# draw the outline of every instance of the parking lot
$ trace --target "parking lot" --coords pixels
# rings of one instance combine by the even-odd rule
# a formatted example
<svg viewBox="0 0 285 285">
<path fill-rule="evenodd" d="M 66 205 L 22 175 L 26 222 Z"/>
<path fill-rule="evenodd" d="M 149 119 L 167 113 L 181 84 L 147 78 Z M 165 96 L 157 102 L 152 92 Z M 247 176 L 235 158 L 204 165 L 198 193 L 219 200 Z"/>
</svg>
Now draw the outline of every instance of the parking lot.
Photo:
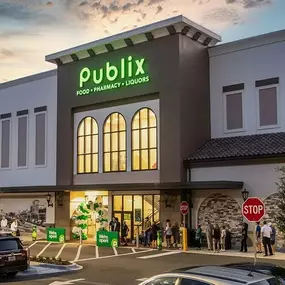
<svg viewBox="0 0 285 285">
<path fill-rule="evenodd" d="M 117 256 L 132 255 L 139 253 L 151 251 L 148 249 L 138 249 L 131 247 L 108 248 L 102 247 L 98 247 L 94 245 L 90 244 L 85 244 L 79 245 L 79 243 L 52 243 L 44 241 L 39 241 L 37 242 L 25 242 L 24 246 L 30 249 L 31 256 L 55 258 L 60 258 L 72 262 L 73 262 L 113 257 Z"/>
</svg>

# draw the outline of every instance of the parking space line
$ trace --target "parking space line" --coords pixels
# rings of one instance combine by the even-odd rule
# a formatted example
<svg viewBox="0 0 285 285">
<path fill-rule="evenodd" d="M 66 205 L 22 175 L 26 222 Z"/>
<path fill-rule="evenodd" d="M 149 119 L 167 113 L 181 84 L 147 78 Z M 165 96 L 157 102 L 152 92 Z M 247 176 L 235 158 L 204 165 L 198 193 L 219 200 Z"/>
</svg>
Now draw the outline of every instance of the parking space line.
<svg viewBox="0 0 285 285">
<path fill-rule="evenodd" d="M 67 244 L 65 242 L 60 249 L 58 253 L 55 258 L 58 259 L 62 253 L 64 249 Z"/>
<path fill-rule="evenodd" d="M 117 255 L 113 256 L 115 255 L 104 256 L 96 258 L 97 257 L 93 258 L 79 259 L 76 262 L 90 261 L 91 260 L 110 258 L 117 256 L 118 257 L 131 255 L 143 253 L 147 252 L 152 251 L 152 249 L 148 249 L 143 251 L 132 253 L 134 252 L 128 253 L 126 253 Z"/>
<path fill-rule="evenodd" d="M 96 258 L 99 258 L 99 251 L 98 246 L 95 246 L 95 254 Z"/>
<path fill-rule="evenodd" d="M 74 262 L 79 260 L 77 259 L 79 259 L 82 247 L 82 245 L 79 245 L 76 257 L 75 258 L 73 261 Z"/>
<path fill-rule="evenodd" d="M 34 245 L 38 243 L 38 241 L 35 241 L 35 242 L 31 244 L 28 248 L 29 249 L 33 247 Z"/>
<path fill-rule="evenodd" d="M 45 251 L 51 244 L 51 242 L 49 242 L 40 252 L 37 256 L 38 257 L 42 255 Z"/>
<path fill-rule="evenodd" d="M 136 253 L 135 249 L 133 248 L 131 248 L 133 253 Z"/>
<path fill-rule="evenodd" d="M 183 251 L 167 251 L 169 252 L 165 252 L 157 254 L 144 256 L 138 257 L 136 257 L 140 259 L 144 259 L 157 258 L 158 257 L 170 255 L 177 254 L 181 253 Z"/>
<path fill-rule="evenodd" d="M 116 247 L 113 247 L 114 254 L 117 256 L 118 254 Z"/>
</svg>

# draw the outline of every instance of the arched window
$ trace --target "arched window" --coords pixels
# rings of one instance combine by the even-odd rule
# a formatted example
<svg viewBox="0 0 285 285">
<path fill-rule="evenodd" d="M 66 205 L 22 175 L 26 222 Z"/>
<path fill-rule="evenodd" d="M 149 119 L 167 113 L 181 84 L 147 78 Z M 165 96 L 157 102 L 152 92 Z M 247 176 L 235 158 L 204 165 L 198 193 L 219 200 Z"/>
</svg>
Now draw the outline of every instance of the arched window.
<svg viewBox="0 0 285 285">
<path fill-rule="evenodd" d="M 151 109 L 147 108 L 143 108 L 136 113 L 133 118 L 132 123 L 132 170 L 150 170 L 157 169 L 157 123 L 155 113 Z"/>
<path fill-rule="evenodd" d="M 78 127 L 77 138 L 77 173 L 98 173 L 98 125 L 95 119 L 91 117 L 85 117 L 80 123 Z"/>
<path fill-rule="evenodd" d="M 124 118 L 121 114 L 117 113 L 111 113 L 107 118 L 104 125 L 104 172 L 111 172 L 126 171 L 126 123 Z"/>
</svg>

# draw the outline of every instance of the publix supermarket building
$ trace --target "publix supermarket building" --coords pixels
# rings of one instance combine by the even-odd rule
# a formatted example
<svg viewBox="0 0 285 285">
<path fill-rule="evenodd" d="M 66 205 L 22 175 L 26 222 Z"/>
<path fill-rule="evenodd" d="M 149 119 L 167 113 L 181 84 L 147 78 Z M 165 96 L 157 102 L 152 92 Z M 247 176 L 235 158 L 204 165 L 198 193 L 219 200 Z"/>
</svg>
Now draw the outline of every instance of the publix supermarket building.
<svg viewBox="0 0 285 285">
<path fill-rule="evenodd" d="M 92 240 L 100 227 L 99 220 L 107 222 L 114 216 L 126 221 L 130 228 L 129 239 L 135 238 L 137 228 L 142 229 L 142 222 L 146 217 L 163 223 L 168 217 L 173 223 L 182 221 L 179 206 L 181 201 L 188 201 L 191 209 L 186 218 L 187 226 L 194 228 L 198 222 L 204 225 L 208 219 L 230 226 L 235 237 L 239 238 L 240 225 L 243 221 L 240 208 L 243 201 L 241 192 L 245 190 L 251 195 L 257 195 L 265 201 L 270 213 L 275 210 L 277 173 L 274 168 L 283 162 L 284 127 L 283 112 L 273 105 L 284 96 L 282 82 L 284 75 L 281 71 L 282 59 L 278 57 L 284 49 L 285 32 L 281 31 L 231 43 L 215 45 L 222 40 L 219 36 L 182 16 L 178 16 L 143 27 L 46 56 L 46 60 L 55 65 L 57 69 L 0 84 L 0 109 L 1 149 L 0 164 L 1 212 L 9 217 L 18 216 L 22 224 L 22 232 L 28 234 L 30 225 L 36 222 L 43 235 L 47 226 L 65 227 L 68 240 L 72 238 L 76 227 L 76 216 L 90 205 L 97 210 L 88 212 L 86 236 Z M 269 139 L 278 141 L 280 148 L 272 154 L 266 143 Z M 268 54 L 277 59 L 273 63 L 267 62 L 265 70 L 255 63 L 266 60 Z M 258 107 L 271 99 L 268 111 Z M 253 152 L 258 142 L 259 153 Z M 258 181 L 256 173 L 262 173 Z M 262 121 L 262 126 L 255 124 Z"/>
</svg>

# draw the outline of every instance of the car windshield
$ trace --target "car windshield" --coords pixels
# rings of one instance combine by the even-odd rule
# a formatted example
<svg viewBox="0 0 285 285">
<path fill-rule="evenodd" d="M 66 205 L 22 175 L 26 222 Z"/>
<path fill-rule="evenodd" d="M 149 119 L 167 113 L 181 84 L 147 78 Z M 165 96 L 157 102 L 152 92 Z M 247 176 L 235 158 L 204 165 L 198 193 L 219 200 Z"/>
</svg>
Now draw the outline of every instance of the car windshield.
<svg viewBox="0 0 285 285">
<path fill-rule="evenodd" d="M 17 240 L 15 239 L 10 239 L 8 240 L 1 240 L 0 243 L 0 252 L 3 251 L 16 250 L 20 249 L 19 246 L 19 244 Z"/>
<path fill-rule="evenodd" d="M 271 278 L 269 279 L 260 281 L 250 284 L 253 285 L 282 285 L 282 283 L 279 279 L 275 278 Z"/>
</svg>

